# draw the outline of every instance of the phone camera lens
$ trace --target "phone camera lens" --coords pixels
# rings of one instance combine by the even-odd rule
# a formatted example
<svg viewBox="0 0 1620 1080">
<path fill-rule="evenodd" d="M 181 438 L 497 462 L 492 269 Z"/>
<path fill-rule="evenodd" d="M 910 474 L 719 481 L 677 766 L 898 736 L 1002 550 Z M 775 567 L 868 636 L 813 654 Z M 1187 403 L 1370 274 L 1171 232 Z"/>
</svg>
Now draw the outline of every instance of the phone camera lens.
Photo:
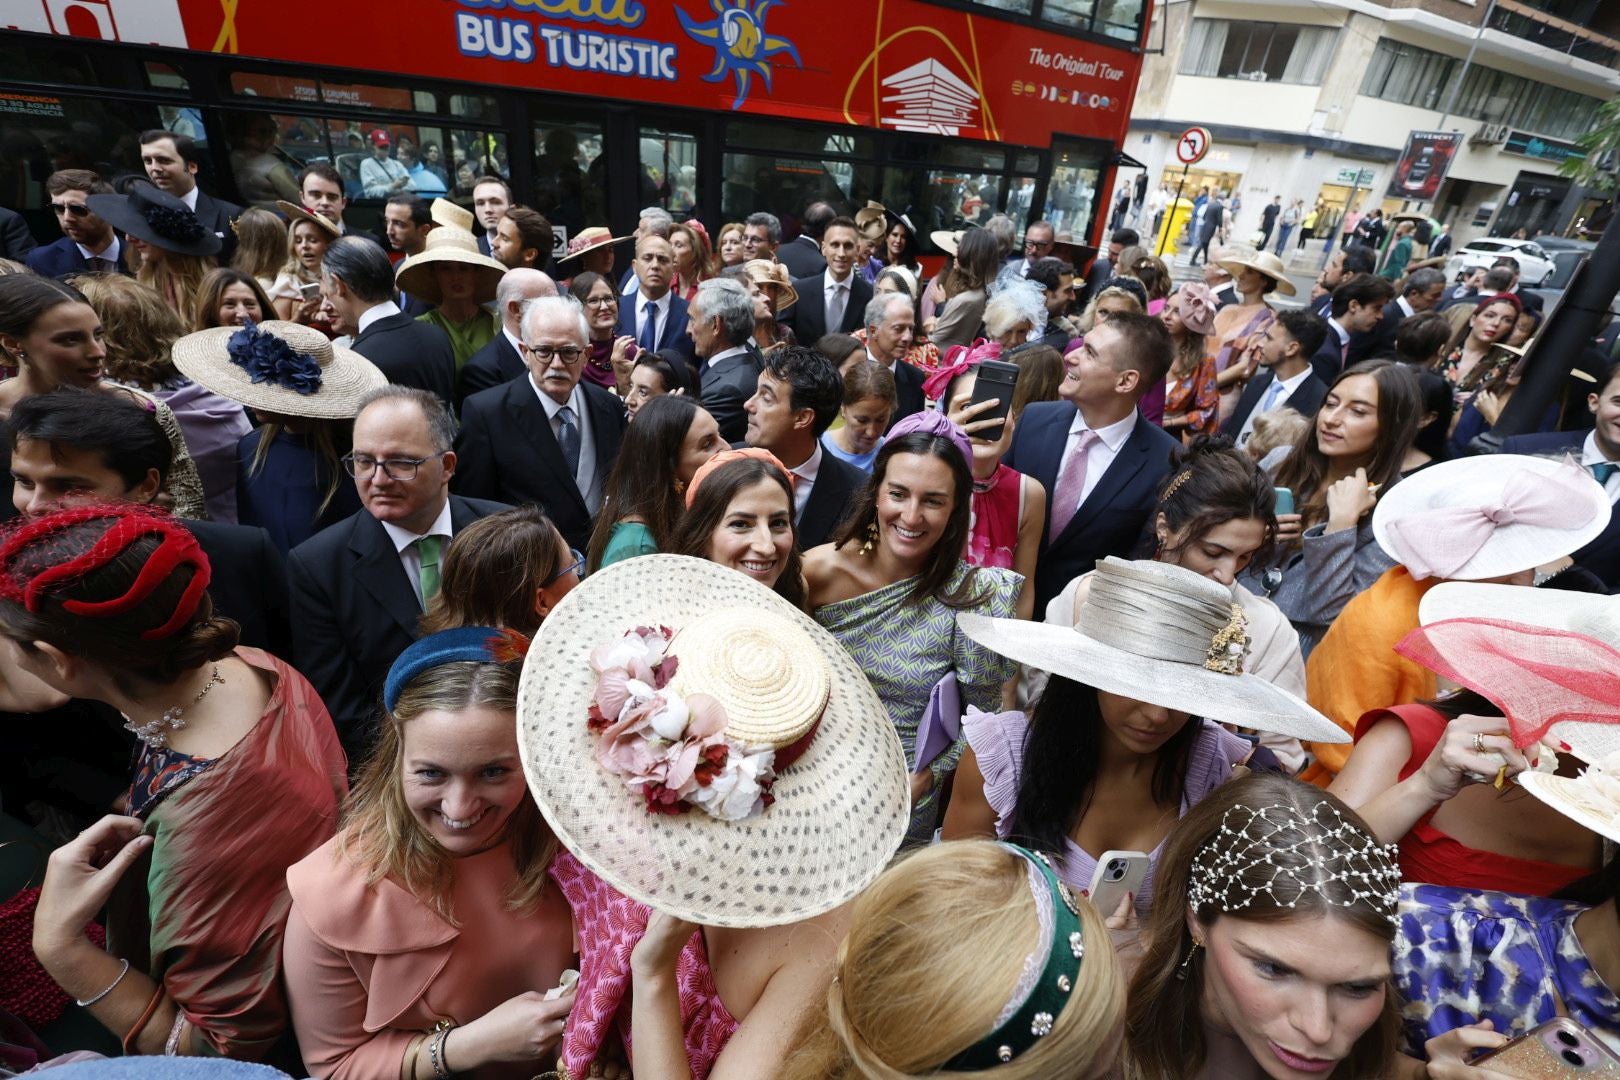
<svg viewBox="0 0 1620 1080">
<path fill-rule="evenodd" d="M 1566 1049 L 1561 1052 L 1561 1057 L 1572 1066 L 1576 1068 L 1583 1068 L 1586 1064 L 1583 1057 L 1579 1054 L 1572 1050 Z"/>
<path fill-rule="evenodd" d="M 1569 1031 L 1559 1030 L 1556 1034 L 1557 1039 L 1566 1046 L 1571 1047 L 1575 1047 L 1579 1045 L 1579 1039 Z"/>
</svg>

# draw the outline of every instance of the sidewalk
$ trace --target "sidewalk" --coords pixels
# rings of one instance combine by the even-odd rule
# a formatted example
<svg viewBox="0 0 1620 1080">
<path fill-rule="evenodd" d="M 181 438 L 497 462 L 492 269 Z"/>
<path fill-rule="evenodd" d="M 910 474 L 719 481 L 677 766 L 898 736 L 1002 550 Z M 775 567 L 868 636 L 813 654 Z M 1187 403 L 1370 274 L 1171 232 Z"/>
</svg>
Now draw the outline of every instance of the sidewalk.
<svg viewBox="0 0 1620 1080">
<path fill-rule="evenodd" d="M 1276 293 L 1272 293 L 1274 306 L 1281 308 L 1304 306 L 1309 297 L 1322 265 L 1325 240 L 1313 240 L 1306 243 L 1303 248 L 1297 247 L 1297 241 L 1291 240 L 1290 245 L 1292 249 L 1284 260 L 1289 279 L 1296 288 L 1296 296 L 1289 297 Z M 1168 248 L 1162 257 L 1170 269 L 1173 281 L 1177 285 L 1186 281 L 1203 280 L 1203 267 L 1189 265 L 1190 249 L 1184 249 L 1172 256 Z"/>
</svg>

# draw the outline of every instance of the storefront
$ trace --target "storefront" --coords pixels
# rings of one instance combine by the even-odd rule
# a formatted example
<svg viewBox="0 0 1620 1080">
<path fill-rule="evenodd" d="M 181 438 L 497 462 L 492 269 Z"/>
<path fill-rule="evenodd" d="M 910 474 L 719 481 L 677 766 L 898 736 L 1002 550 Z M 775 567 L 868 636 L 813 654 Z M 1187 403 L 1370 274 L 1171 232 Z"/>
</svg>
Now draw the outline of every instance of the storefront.
<svg viewBox="0 0 1620 1080">
<path fill-rule="evenodd" d="M 1522 235 L 1526 238 L 1557 231 L 1559 210 L 1571 187 L 1570 181 L 1558 176 L 1540 173 L 1520 172 L 1509 190 L 1490 228 L 1491 235 L 1505 237 Z"/>
<path fill-rule="evenodd" d="M 1335 169 L 1321 185 L 1313 201 L 1319 212 L 1313 235 L 1318 238 L 1328 235 L 1330 230 L 1336 230 L 1349 209 L 1353 193 L 1356 208 L 1364 212 L 1376 204 L 1376 194 L 1372 188 L 1376 174 L 1373 168 L 1346 166 Z"/>
</svg>

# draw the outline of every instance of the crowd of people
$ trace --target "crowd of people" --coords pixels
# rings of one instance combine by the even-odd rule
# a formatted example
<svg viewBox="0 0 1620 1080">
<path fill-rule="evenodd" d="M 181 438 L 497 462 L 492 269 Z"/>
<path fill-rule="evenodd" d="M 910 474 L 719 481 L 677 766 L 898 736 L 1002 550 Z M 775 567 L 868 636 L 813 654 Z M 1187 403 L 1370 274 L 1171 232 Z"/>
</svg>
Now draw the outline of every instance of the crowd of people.
<svg viewBox="0 0 1620 1080">
<path fill-rule="evenodd" d="M 0 1068 L 74 1069 L 113 1056 L 121 1074 L 261 1076 L 765 1078 L 1500 1078 L 1481 1052 L 1556 1035 L 1568 1056 L 1620 1054 L 1620 529 L 1620 368 L 1595 345 L 1534 433 L 1470 456 L 1517 387 L 1541 317 L 1508 262 L 1455 289 L 1430 267 L 1377 276 L 1367 246 L 1339 250 L 1303 309 L 1272 245 L 1211 249 L 1204 281 L 1182 284 L 1124 228 L 1100 251 L 1003 217 L 930 239 L 949 259 L 927 266 L 909 216 L 887 207 L 796 206 L 797 236 L 765 209 L 717 229 L 649 207 L 629 236 L 593 226 L 554 252 L 550 225 L 497 176 L 477 180 L 472 207 L 419 197 L 379 131 L 360 177 L 385 206 L 385 237 L 346 224 L 343 180 L 319 162 L 296 177 L 299 201 L 242 211 L 197 189 L 190 140 L 159 130 L 141 136 L 146 177 L 114 191 L 96 174 L 64 170 L 48 182 L 63 236 L 0 272 L 0 406 L 14 490 L 0 534 L 0 699 L 10 740 L 0 779 Z"/>
</svg>

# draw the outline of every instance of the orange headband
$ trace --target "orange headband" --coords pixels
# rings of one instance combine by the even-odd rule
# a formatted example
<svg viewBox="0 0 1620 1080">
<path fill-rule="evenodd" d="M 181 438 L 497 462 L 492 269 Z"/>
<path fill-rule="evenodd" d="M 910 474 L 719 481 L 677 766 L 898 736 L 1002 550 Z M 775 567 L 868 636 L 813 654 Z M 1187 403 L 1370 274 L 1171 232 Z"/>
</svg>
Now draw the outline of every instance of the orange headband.
<svg viewBox="0 0 1620 1080">
<path fill-rule="evenodd" d="M 762 461 L 778 469 L 786 478 L 790 487 L 794 485 L 796 478 L 775 456 L 768 451 L 760 448 L 746 448 L 738 450 L 723 450 L 697 469 L 685 493 L 685 505 L 690 509 L 700 485 L 707 476 L 723 465 L 736 460 L 752 459 Z"/>
</svg>

